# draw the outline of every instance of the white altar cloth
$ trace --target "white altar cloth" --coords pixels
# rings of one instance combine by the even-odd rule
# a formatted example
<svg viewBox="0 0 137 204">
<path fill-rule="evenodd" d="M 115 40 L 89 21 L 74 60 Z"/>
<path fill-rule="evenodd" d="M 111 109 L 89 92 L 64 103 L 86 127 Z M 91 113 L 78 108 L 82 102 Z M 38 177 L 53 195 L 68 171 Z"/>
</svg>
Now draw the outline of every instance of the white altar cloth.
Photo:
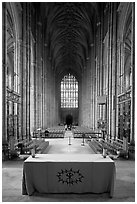
<svg viewBox="0 0 137 204">
<path fill-rule="evenodd" d="M 103 158 L 101 154 L 63 154 L 65 155 L 59 154 L 37 154 L 35 158 L 30 157 L 24 161 L 23 172 L 23 183 L 22 188 L 23 186 L 22 193 L 25 194 L 32 195 L 35 191 L 41 193 L 109 193 L 111 198 L 113 196 L 115 175 L 115 165 L 114 161 L 109 158 L 110 157 Z"/>
</svg>

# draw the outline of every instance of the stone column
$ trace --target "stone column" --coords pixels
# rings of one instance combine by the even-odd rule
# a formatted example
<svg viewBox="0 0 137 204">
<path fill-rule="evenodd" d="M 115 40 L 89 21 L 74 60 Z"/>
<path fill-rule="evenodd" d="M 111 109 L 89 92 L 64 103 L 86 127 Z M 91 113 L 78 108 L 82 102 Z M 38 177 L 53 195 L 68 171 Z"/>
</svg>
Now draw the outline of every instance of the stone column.
<svg viewBox="0 0 137 204">
<path fill-rule="evenodd" d="M 112 9 L 113 17 L 113 25 L 112 42 L 112 46 L 113 44 L 112 50 L 113 48 L 112 53 L 112 124 L 111 122 L 112 130 L 111 128 L 112 135 L 114 138 L 115 140 L 116 136 L 116 116 L 117 106 L 116 99 L 117 91 L 116 93 L 117 89 L 117 58 L 116 56 L 117 52 L 116 54 L 117 48 L 117 32 L 116 34 L 117 30 L 117 12 L 116 3 L 112 3 L 113 5 Z"/>
<path fill-rule="evenodd" d="M 22 131 L 23 133 L 22 128 L 22 120 L 23 122 L 22 115 L 22 109 L 21 104 L 22 94 L 22 90 L 21 92 L 22 88 L 22 62 L 23 64 L 22 60 L 22 56 L 23 44 L 22 39 L 17 39 L 17 60 L 18 72 L 20 85 L 19 86 L 19 91 L 20 97 L 18 107 L 19 105 L 18 110 L 18 133 L 19 139 L 22 139 Z"/>
<path fill-rule="evenodd" d="M 42 29 L 42 25 L 40 21 L 39 23 L 39 17 L 37 13 L 37 17 L 36 34 L 36 128 L 42 128 L 42 106 L 41 108 L 42 104 L 42 50 L 41 52 L 42 48 L 42 44 L 41 39 L 42 35 L 41 33 Z"/>
<path fill-rule="evenodd" d="M 34 79 L 34 75 L 36 66 L 35 62 L 32 61 L 31 63 L 30 74 L 30 132 L 33 132 L 35 129 L 35 120 L 34 122 L 35 115 L 34 117 L 35 108 L 34 104 L 35 98 L 35 92 Z"/>
<path fill-rule="evenodd" d="M 135 124 L 135 4 L 134 2 L 130 3 L 132 4 L 132 18 L 131 33 L 132 37 L 131 35 L 131 68 L 132 80 L 131 95 L 131 136 L 130 140 L 133 140 L 134 142 L 135 138 L 134 132 Z"/>
<path fill-rule="evenodd" d="M 8 3 L 4 2 L 2 4 L 2 41 L 3 39 L 2 48 L 2 143 L 5 143 L 7 140 L 7 128 L 6 111 L 6 74 L 7 70 L 6 72 L 7 66 L 7 36 L 6 38 L 7 34 L 7 13 L 6 4 Z"/>
<path fill-rule="evenodd" d="M 18 45 L 18 57 L 17 61 L 18 60 L 19 78 L 20 84 L 19 88 L 20 98 L 19 113 L 19 138 L 22 139 L 23 137 L 23 106 L 22 108 L 23 100 L 23 90 L 22 92 L 23 88 L 23 48 L 24 50 L 23 45 L 23 41 L 22 39 L 18 39 L 17 43 Z"/>
<path fill-rule="evenodd" d="M 47 82 L 47 66 L 44 60 L 44 91 L 43 89 L 44 93 L 44 128 L 47 128 L 47 88 L 46 90 Z"/>
<path fill-rule="evenodd" d="M 108 95 L 107 100 L 107 131 L 111 138 L 111 131 L 112 115 L 112 31 L 113 33 L 112 26 L 112 22 L 113 24 L 112 17 L 112 3 L 109 3 L 109 12 L 108 29 L 108 35 L 109 33 L 108 38 L 109 38 L 108 45 L 108 92 L 107 97 Z"/>
<path fill-rule="evenodd" d="M 26 55 L 27 59 L 27 105 L 26 103 L 27 107 L 27 138 L 30 138 L 30 110 L 31 112 L 30 106 L 31 108 L 30 104 L 31 106 L 30 101 L 30 83 L 31 67 L 31 50 L 32 52 L 31 47 L 31 24 L 30 19 L 31 21 L 31 16 L 30 12 L 31 10 L 30 3 L 27 3 L 27 57 Z"/>
<path fill-rule="evenodd" d="M 92 48 L 93 52 L 94 52 L 93 55 L 93 67 L 94 65 L 92 72 L 92 85 L 93 83 L 92 87 L 93 86 L 92 90 L 92 94 L 93 100 L 92 98 L 93 103 L 92 107 L 93 111 L 93 129 L 95 130 L 97 126 L 98 114 L 97 99 L 97 94 L 98 96 L 97 91 L 97 64 L 96 49 L 96 43 L 97 45 L 96 40 L 96 35 L 94 35 L 94 42 L 93 42 L 94 44 Z M 95 31 L 95 27 L 96 27 L 94 24 L 94 29 Z"/>
<path fill-rule="evenodd" d="M 23 26 L 22 41 L 23 39 L 22 44 L 22 77 L 21 84 L 22 82 L 21 87 L 22 87 L 21 94 L 21 105 L 22 111 L 21 109 L 22 115 L 22 139 L 25 139 L 26 137 L 26 110 L 27 112 L 26 107 L 26 89 L 27 91 L 26 82 L 26 22 L 27 24 L 26 19 L 26 5 L 24 2 L 23 7 L 23 23 L 22 28 Z"/>
</svg>

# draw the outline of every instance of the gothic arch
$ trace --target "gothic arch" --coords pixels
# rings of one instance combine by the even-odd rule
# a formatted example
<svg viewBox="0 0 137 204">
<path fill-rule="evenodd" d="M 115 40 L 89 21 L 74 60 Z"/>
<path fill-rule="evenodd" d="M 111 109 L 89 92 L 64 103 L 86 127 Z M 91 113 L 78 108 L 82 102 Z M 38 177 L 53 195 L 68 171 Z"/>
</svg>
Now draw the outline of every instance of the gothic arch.
<svg viewBox="0 0 137 204">
<path fill-rule="evenodd" d="M 123 42 L 126 30 L 126 28 L 128 24 L 127 21 L 128 23 L 131 16 L 131 4 L 127 2 L 125 3 L 121 3 L 121 4 L 118 11 L 119 12 L 118 23 L 118 30 L 117 28 L 118 32 L 118 37 L 121 42 Z"/>
</svg>

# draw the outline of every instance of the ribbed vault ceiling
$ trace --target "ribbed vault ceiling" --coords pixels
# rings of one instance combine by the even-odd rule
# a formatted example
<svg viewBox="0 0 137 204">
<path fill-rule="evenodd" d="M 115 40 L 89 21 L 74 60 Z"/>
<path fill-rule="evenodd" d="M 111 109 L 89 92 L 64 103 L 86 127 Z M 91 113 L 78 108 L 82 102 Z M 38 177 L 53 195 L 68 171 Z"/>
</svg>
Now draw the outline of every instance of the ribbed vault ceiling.
<svg viewBox="0 0 137 204">
<path fill-rule="evenodd" d="M 41 8 L 42 16 L 44 16 L 43 21 L 45 28 L 45 44 L 47 48 L 48 52 L 49 59 L 51 60 L 52 68 L 59 74 L 65 71 L 71 71 L 75 72 L 79 75 L 82 71 L 82 70 L 86 65 L 86 63 L 89 58 L 90 49 L 93 44 L 94 32 L 94 26 L 97 20 L 97 7 L 96 3 L 87 3 L 79 2 L 81 3 L 74 2 L 76 3 L 68 2 L 65 3 L 61 2 L 50 3 L 41 3 Z"/>
</svg>

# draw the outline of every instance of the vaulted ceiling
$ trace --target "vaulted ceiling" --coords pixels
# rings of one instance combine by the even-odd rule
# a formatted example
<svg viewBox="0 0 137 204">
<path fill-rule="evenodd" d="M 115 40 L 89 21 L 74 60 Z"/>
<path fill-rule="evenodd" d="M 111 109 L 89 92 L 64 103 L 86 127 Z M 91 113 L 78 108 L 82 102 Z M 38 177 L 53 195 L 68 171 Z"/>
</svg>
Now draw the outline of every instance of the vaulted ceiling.
<svg viewBox="0 0 137 204">
<path fill-rule="evenodd" d="M 74 72 L 78 75 L 83 71 L 81 70 L 85 67 L 90 54 L 91 46 L 93 46 L 94 41 L 95 29 L 95 24 L 99 21 L 98 16 L 99 5 L 97 3 L 69 2 L 50 2 L 52 3 L 46 2 L 48 3 L 40 3 L 40 10 L 45 30 L 45 44 L 47 48 L 49 57 L 50 61 L 51 59 L 52 68 L 55 69 L 56 73 L 60 74 L 66 71 Z"/>
</svg>

